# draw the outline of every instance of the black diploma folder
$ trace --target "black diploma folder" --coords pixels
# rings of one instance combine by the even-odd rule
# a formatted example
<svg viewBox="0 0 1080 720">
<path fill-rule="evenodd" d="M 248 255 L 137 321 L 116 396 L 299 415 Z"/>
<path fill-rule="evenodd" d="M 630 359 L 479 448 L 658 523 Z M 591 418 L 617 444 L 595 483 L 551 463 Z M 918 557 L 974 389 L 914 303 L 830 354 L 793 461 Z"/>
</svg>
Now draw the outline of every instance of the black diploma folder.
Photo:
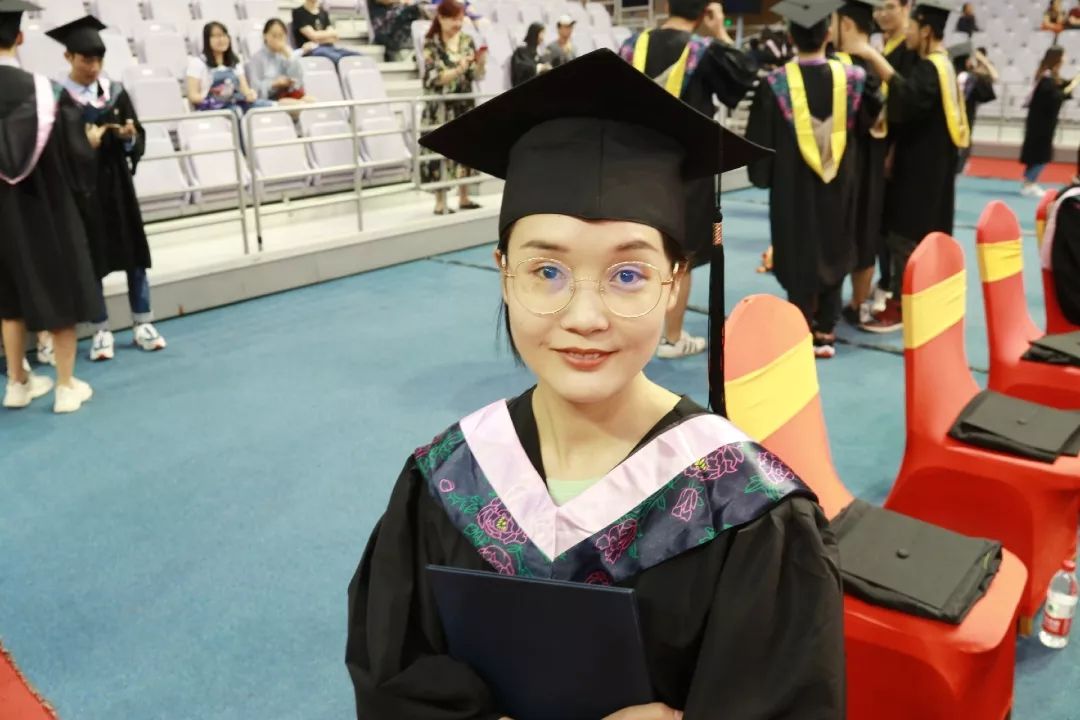
<svg viewBox="0 0 1080 720">
<path fill-rule="evenodd" d="M 653 702 L 634 592 L 630 589 L 518 577 L 430 565 L 427 569 L 451 656 L 471 667 L 487 684 L 496 699 L 498 710 L 514 720 L 599 720 L 623 708 Z"/>
</svg>

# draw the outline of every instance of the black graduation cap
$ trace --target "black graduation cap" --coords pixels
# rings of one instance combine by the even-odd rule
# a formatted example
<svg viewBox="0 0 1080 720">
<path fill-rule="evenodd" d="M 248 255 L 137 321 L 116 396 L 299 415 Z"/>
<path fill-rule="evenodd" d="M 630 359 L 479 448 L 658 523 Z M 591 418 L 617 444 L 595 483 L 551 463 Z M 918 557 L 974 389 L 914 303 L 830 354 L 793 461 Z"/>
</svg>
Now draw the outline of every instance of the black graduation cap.
<svg viewBox="0 0 1080 720">
<path fill-rule="evenodd" d="M 739 137 L 674 96 L 607 48 L 592 52 L 507 91 L 422 137 L 421 145 L 462 164 L 506 180 L 499 223 L 500 234 L 523 216 L 547 213 L 569 215 L 590 220 L 626 220 L 654 227 L 681 244 L 685 239 L 685 180 L 708 177 L 746 165 L 769 151 Z"/>
<path fill-rule="evenodd" d="M 965 41 L 951 46 L 947 48 L 950 58 L 954 59 L 965 58 L 974 54 L 975 49 L 973 43 L 969 41 Z"/>
<path fill-rule="evenodd" d="M 19 26 L 21 22 L 22 13 L 28 11 L 37 11 L 42 9 L 38 6 L 24 0 L 0 0 L 0 27 L 9 28 L 17 32 Z"/>
<path fill-rule="evenodd" d="M 932 26 L 938 34 L 943 36 L 949 15 L 954 9 L 954 4 L 949 0 L 920 0 L 912 12 L 911 16 L 918 24 Z"/>
<path fill-rule="evenodd" d="M 93 57 L 102 57 L 105 53 L 105 46 L 98 32 L 107 27 L 92 15 L 88 15 L 50 30 L 46 34 L 61 43 L 70 52 Z"/>
<path fill-rule="evenodd" d="M 845 0 L 782 0 L 775 5 L 770 10 L 786 19 L 792 24 L 805 28 L 810 28 L 822 21 L 828 19 L 830 15 L 844 5 Z"/>
<path fill-rule="evenodd" d="M 884 0 L 846 0 L 842 8 L 847 13 L 857 18 L 857 22 L 869 27 L 872 33 L 876 28 L 876 24 L 874 20 L 874 12 L 884 6 Z"/>
</svg>

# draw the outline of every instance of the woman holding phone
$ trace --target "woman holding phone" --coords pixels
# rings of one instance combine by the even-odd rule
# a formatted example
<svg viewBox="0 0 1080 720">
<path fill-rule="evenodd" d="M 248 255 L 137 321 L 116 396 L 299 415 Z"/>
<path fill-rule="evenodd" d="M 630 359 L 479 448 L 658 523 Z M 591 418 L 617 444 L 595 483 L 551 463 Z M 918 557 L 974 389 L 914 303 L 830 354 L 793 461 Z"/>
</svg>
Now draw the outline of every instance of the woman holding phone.
<svg viewBox="0 0 1080 720">
<path fill-rule="evenodd" d="M 423 86 L 428 95 L 454 95 L 474 93 L 474 81 L 484 78 L 487 56 L 486 47 L 478 49 L 472 37 L 462 32 L 465 15 L 465 5 L 458 0 L 442 0 L 437 8 L 437 13 L 427 33 L 423 50 Z M 421 124 L 429 127 L 441 125 L 463 115 L 476 105 L 474 99 L 451 99 L 447 100 L 432 100 L 425 105 Z M 423 183 L 437 183 L 469 177 L 475 173 L 464 165 L 448 160 L 435 160 L 421 164 L 421 178 Z M 436 200 L 434 212 L 437 216 L 455 212 L 447 206 L 447 187 L 434 190 Z M 461 184 L 458 189 L 460 211 L 481 207 L 469 198 L 469 185 Z"/>
</svg>

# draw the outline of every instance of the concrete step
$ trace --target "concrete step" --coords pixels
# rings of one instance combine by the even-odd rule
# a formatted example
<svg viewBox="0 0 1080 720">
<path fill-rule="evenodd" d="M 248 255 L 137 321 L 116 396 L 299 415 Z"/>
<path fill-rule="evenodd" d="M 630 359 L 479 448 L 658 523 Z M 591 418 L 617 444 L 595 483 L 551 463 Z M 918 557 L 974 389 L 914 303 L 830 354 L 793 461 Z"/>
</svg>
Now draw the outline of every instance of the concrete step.
<svg viewBox="0 0 1080 720">
<path fill-rule="evenodd" d="M 386 80 L 384 83 L 388 96 L 393 97 L 413 97 L 420 96 L 423 92 L 423 87 L 421 81 L 417 78 L 412 79 L 398 80 Z"/>
<path fill-rule="evenodd" d="M 396 81 L 416 79 L 419 78 L 418 68 L 415 62 L 379 62 L 378 67 L 385 81 Z"/>
</svg>

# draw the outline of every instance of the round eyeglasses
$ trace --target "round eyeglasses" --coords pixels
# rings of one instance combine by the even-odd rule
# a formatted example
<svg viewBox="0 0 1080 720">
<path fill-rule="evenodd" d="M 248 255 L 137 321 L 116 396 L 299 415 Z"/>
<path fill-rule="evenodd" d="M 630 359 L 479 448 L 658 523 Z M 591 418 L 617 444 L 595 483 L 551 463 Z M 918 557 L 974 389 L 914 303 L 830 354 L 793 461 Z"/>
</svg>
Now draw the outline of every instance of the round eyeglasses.
<svg viewBox="0 0 1080 720">
<path fill-rule="evenodd" d="M 662 297 L 664 287 L 673 283 L 680 266 L 676 263 L 669 278 L 664 279 L 660 270 L 652 264 L 638 261 L 620 262 L 609 267 L 599 279 L 577 278 L 569 267 L 558 260 L 540 257 L 526 259 L 516 264 L 512 273 L 507 270 L 507 261 L 504 255 L 502 262 L 504 275 L 516 300 L 531 313 L 541 316 L 557 314 L 570 305 L 579 283 L 595 284 L 602 301 L 613 314 L 625 318 L 637 318 L 648 314 L 657 307 Z"/>
</svg>

